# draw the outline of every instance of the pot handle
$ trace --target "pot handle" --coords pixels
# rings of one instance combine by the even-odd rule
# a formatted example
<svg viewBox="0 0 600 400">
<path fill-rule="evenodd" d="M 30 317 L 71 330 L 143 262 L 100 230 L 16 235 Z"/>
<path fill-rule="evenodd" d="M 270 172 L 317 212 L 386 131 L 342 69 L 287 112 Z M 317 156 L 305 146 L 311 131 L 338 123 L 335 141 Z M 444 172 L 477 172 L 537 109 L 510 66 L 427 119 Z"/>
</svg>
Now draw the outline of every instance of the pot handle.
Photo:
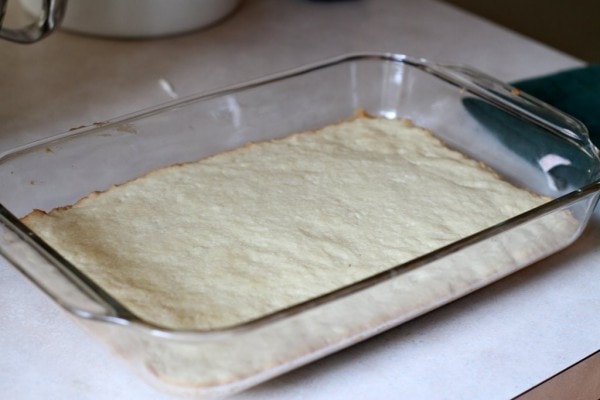
<svg viewBox="0 0 600 400">
<path fill-rule="evenodd" d="M 3 27 L 3 21 L 6 11 L 8 0 L 0 0 L 0 38 L 19 43 L 34 43 L 44 38 L 55 30 L 62 20 L 66 9 L 67 0 L 43 0 L 42 5 L 42 13 L 37 21 L 25 26 L 17 28 L 7 28 Z"/>
</svg>

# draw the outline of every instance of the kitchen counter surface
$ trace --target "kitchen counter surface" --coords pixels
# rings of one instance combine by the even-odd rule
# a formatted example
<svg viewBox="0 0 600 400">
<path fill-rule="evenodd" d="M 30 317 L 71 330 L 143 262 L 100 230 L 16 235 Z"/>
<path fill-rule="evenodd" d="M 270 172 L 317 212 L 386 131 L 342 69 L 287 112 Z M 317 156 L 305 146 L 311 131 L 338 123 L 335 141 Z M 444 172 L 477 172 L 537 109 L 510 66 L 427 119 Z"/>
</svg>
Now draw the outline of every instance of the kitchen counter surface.
<svg viewBox="0 0 600 400">
<path fill-rule="evenodd" d="M 76 127 L 102 121 L 176 98 L 226 86 L 348 52 L 385 51 L 470 65 L 506 81 L 544 74 L 581 65 L 578 60 L 445 4 L 428 0 L 375 0 L 323 2 L 300 0 L 247 0 L 237 12 L 214 27 L 186 35 L 155 40 L 109 40 L 57 32 L 42 42 L 26 46 L 0 41 L 0 152 Z M 445 399 L 511 399 L 600 349 L 600 217 L 597 211 L 589 229 L 568 249 L 480 291 L 365 342 L 280 377 L 234 397 L 241 399 L 355 399 L 370 398 Z M 172 399 L 148 386 L 100 344 L 84 332 L 28 280 L 4 260 L 0 258 L 0 392 L 5 399 Z"/>
</svg>

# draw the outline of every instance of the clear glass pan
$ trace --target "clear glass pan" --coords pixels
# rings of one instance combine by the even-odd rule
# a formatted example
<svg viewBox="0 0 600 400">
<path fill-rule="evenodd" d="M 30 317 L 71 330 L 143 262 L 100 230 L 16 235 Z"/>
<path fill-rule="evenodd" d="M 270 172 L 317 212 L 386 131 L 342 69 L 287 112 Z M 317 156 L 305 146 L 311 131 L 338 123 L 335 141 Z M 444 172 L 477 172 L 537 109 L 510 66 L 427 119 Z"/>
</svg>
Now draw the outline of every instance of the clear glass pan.
<svg viewBox="0 0 600 400">
<path fill-rule="evenodd" d="M 199 397 L 218 397 L 236 392 L 382 332 L 491 283 L 571 244 L 583 230 L 600 196 L 600 158 L 581 123 L 495 79 L 466 67 L 437 64 L 396 54 L 352 54 L 209 94 L 202 94 L 110 121 L 70 131 L 0 155 L 0 254 L 16 266 L 70 314 L 132 364 L 147 380 L 168 391 Z M 180 331 L 156 326 L 135 316 L 30 231 L 18 219 L 34 209 L 46 210 L 72 203 L 91 192 L 106 189 L 160 167 L 198 159 L 251 142 L 270 139 L 320 127 L 349 117 L 360 107 L 372 115 L 393 118 L 405 117 L 430 130 L 451 146 L 493 167 L 510 182 L 553 198 L 550 202 L 481 232 L 362 281 L 317 298 L 230 328 L 207 331 Z M 569 224 L 556 224 L 567 217 Z"/>
</svg>

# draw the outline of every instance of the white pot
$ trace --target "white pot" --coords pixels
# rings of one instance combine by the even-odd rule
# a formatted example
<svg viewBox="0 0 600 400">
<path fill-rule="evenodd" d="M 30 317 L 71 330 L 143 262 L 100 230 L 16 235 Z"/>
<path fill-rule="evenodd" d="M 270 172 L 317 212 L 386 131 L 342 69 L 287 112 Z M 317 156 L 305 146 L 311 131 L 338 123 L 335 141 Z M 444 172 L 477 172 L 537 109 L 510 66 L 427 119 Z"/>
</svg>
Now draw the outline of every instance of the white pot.
<svg viewBox="0 0 600 400">
<path fill-rule="evenodd" d="M 236 9 L 242 0 L 69 0 L 61 27 L 66 30 L 86 34 L 110 37 L 131 38 L 158 37 L 179 34 L 202 28 L 217 22 Z M 42 8 L 42 0 L 20 0 L 25 9 L 33 15 L 39 15 Z"/>
</svg>

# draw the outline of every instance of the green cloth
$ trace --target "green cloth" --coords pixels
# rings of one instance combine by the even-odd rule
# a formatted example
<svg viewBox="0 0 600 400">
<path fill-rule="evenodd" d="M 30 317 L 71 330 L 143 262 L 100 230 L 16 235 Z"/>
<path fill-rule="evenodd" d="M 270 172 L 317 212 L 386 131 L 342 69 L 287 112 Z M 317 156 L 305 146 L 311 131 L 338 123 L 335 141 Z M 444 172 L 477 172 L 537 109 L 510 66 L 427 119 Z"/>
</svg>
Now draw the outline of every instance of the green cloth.
<svg viewBox="0 0 600 400">
<path fill-rule="evenodd" d="M 600 65 L 590 65 L 582 67 L 548 75 L 515 82 L 512 85 L 574 117 L 583 123 L 589 131 L 591 138 L 595 145 L 600 146 Z"/>
<path fill-rule="evenodd" d="M 463 100 L 463 105 L 477 120 L 488 128 L 490 133 L 508 148 L 543 170 L 548 177 L 554 181 L 554 186 L 560 190 L 577 187 L 589 180 L 589 172 L 598 168 L 588 157 L 581 157 L 581 153 L 572 146 L 567 146 L 563 140 L 548 133 L 539 127 L 502 110 L 478 98 L 466 96 Z M 588 128 L 592 141 L 600 147 L 600 65 L 593 65 L 513 83 L 512 85 L 537 98 L 578 119 Z M 553 160 L 563 160 L 554 166 L 548 166 L 548 159 L 552 164 Z"/>
</svg>

